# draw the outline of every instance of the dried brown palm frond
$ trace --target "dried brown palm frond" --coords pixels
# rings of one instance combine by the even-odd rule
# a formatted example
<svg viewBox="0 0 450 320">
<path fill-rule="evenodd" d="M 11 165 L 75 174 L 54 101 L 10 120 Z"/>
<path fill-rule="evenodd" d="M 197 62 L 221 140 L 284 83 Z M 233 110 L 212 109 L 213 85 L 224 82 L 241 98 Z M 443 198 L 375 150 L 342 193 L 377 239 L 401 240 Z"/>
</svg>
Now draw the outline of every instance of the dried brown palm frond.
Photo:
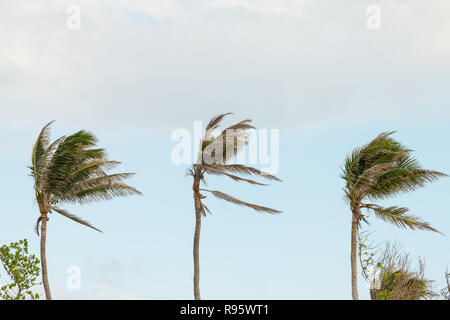
<svg viewBox="0 0 450 320">
<path fill-rule="evenodd" d="M 225 116 L 233 114 L 229 112 L 229 113 L 222 114 L 214 117 L 211 119 L 206 128 L 205 136 L 204 140 L 210 140 L 214 130 L 217 129 L 220 123 L 223 119 Z"/>
<path fill-rule="evenodd" d="M 248 130 L 255 129 L 250 119 L 244 120 L 227 127 L 215 136 L 212 135 L 214 130 L 218 129 L 219 125 L 224 118 L 232 113 L 229 112 L 213 117 L 206 127 L 206 131 L 203 139 L 201 142 L 200 158 L 187 172 L 187 174 L 193 176 L 194 180 L 203 181 L 206 185 L 205 174 L 209 174 L 218 176 L 223 175 L 235 181 L 241 181 L 255 185 L 267 186 L 267 184 L 242 176 L 251 176 L 260 177 L 268 180 L 277 181 L 282 181 L 275 176 L 252 167 L 239 164 L 228 164 L 227 162 L 243 148 L 248 142 Z M 237 199 L 224 193 L 204 189 L 219 198 L 225 200 L 252 208 L 258 211 L 263 211 L 273 213 L 277 213 L 281 211 L 248 203 Z M 201 197 L 200 202 L 203 207 L 203 202 Z"/>
<path fill-rule="evenodd" d="M 221 164 L 214 164 L 213 166 L 205 164 L 202 166 L 205 171 L 212 170 L 225 172 L 233 174 L 239 174 L 249 176 L 258 176 L 270 180 L 277 181 L 281 182 L 281 180 L 275 176 L 252 167 L 247 166 L 240 164 L 229 164 L 225 165 Z M 214 169 L 209 169 L 212 167 Z"/>
<path fill-rule="evenodd" d="M 65 210 L 54 207 L 53 207 L 50 209 L 74 221 L 93 229 L 97 231 L 102 232 L 102 231 L 98 229 L 85 220 L 82 219 L 72 214 Z"/>
<path fill-rule="evenodd" d="M 398 244 L 390 245 L 388 242 L 385 249 L 376 262 L 376 269 L 374 267 L 371 282 L 371 298 L 374 300 L 413 300 L 430 299 L 436 296 L 432 289 L 432 281 L 426 279 L 424 274 L 425 266 L 423 259 L 418 259 L 418 266 L 417 270 L 411 270 L 411 260 L 408 254 L 402 252 L 401 248 Z"/>
<path fill-rule="evenodd" d="M 256 211 L 262 212 L 273 213 L 280 213 L 280 211 L 270 208 L 257 205 L 245 202 L 231 196 L 222 192 L 216 190 L 200 189 L 201 191 L 205 191 L 210 193 L 214 195 L 215 197 L 240 205 L 249 207 Z"/>
<path fill-rule="evenodd" d="M 230 178 L 235 181 L 244 181 L 251 184 L 260 185 L 268 185 L 249 179 L 248 179 L 231 174 L 228 173 L 220 168 L 215 166 L 216 165 L 204 165 L 203 168 L 205 173 L 207 173 L 213 175 L 224 175 Z"/>
</svg>

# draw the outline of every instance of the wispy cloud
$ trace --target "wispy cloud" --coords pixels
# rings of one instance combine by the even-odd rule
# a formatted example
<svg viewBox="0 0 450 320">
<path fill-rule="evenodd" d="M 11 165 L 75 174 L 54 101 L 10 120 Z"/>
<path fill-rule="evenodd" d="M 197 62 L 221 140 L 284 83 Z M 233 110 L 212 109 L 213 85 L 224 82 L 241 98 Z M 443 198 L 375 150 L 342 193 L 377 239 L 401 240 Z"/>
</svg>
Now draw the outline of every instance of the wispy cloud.
<svg viewBox="0 0 450 320">
<path fill-rule="evenodd" d="M 373 32 L 366 28 L 366 4 L 359 1 L 334 2 L 326 1 L 250 1 L 246 0 L 184 1 L 78 1 L 82 14 L 82 30 L 70 31 L 66 27 L 68 1 L 36 1 L 32 2 L 18 1 L 0 4 L 0 87 L 2 91 L 2 117 L 5 121 L 42 120 L 50 118 L 72 122 L 83 123 L 100 119 L 106 124 L 158 129 L 185 125 L 187 119 L 202 119 L 216 113 L 231 110 L 244 115 L 256 115 L 260 124 L 280 127 L 319 126 L 331 123 L 347 125 L 383 119 L 387 111 L 395 121 L 447 121 L 450 115 L 448 107 L 444 102 L 450 99 L 446 81 L 450 72 L 450 19 L 450 2 L 434 1 L 432 7 L 420 1 L 378 1 L 382 14 L 382 29 Z M 427 117 L 430 111 L 440 117 Z"/>
</svg>

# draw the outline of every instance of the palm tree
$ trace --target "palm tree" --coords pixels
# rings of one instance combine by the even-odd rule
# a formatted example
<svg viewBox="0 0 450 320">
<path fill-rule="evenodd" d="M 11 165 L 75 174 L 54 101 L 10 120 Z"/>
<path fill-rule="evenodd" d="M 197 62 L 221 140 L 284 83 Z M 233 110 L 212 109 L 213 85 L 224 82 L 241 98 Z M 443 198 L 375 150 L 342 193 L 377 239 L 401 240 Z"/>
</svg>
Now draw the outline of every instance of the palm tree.
<svg viewBox="0 0 450 320">
<path fill-rule="evenodd" d="M 235 181 L 242 181 L 256 185 L 266 185 L 240 176 L 258 176 L 270 180 L 282 181 L 274 176 L 251 167 L 240 164 L 229 164 L 229 162 L 248 142 L 247 138 L 249 129 L 255 129 L 250 124 L 251 120 L 245 120 L 237 123 L 225 129 L 216 136 L 214 131 L 218 128 L 223 118 L 232 113 L 225 113 L 212 118 L 206 128 L 205 134 L 200 143 L 200 150 L 197 160 L 188 171 L 188 175 L 193 176 L 193 193 L 196 219 L 193 248 L 194 266 L 194 296 L 196 300 L 200 300 L 199 275 L 200 277 L 199 254 L 199 249 L 201 222 L 202 215 L 206 217 L 206 212 L 210 212 L 203 202 L 205 196 L 200 192 L 207 192 L 220 199 L 251 208 L 256 211 L 274 214 L 281 212 L 274 209 L 245 202 L 217 190 L 201 189 L 200 186 L 201 182 L 205 183 L 205 174 L 221 176 L 225 176 Z"/>
<path fill-rule="evenodd" d="M 31 175 L 34 179 L 34 185 L 36 200 L 39 208 L 40 214 L 36 224 L 36 231 L 39 236 L 39 225 L 41 230 L 40 243 L 42 275 L 46 298 L 51 301 L 51 293 L 48 278 L 46 255 L 46 246 L 47 224 L 49 213 L 56 212 L 74 221 L 101 232 L 86 221 L 61 208 L 60 205 L 66 203 L 74 203 L 85 204 L 95 201 L 112 199 L 119 196 L 125 196 L 135 194 L 141 194 L 138 190 L 123 183 L 122 181 L 134 174 L 130 173 L 107 174 L 106 171 L 116 166 L 119 162 L 108 160 L 104 149 L 95 148 L 97 141 L 93 134 L 82 130 L 71 135 L 62 137 L 49 144 L 49 129 L 52 121 L 42 129 L 33 148 L 32 155 Z"/>
<path fill-rule="evenodd" d="M 344 191 L 349 202 L 352 215 L 351 234 L 351 265 L 352 295 L 353 299 L 358 300 L 356 255 L 357 247 L 357 234 L 361 221 L 367 222 L 366 216 L 361 213 L 361 209 L 366 209 L 377 217 L 398 227 L 439 232 L 418 217 L 406 215 L 409 209 L 396 206 L 384 207 L 371 203 L 367 203 L 366 199 L 372 202 L 388 198 L 403 192 L 413 191 L 423 186 L 427 183 L 447 175 L 441 172 L 422 169 L 415 158 L 410 155 L 411 150 L 407 149 L 398 142 L 390 137 L 394 132 L 384 132 L 368 144 L 355 149 L 346 159 L 341 176 L 345 181 Z"/>
</svg>

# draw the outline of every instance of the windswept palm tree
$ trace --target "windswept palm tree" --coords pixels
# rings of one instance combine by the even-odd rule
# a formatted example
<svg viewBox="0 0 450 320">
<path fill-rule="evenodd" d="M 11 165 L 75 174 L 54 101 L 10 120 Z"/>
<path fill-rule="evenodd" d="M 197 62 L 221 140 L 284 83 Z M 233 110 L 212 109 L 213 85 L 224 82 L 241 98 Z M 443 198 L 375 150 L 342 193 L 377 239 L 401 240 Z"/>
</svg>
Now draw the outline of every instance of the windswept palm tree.
<svg viewBox="0 0 450 320">
<path fill-rule="evenodd" d="M 225 176 L 235 181 L 242 181 L 256 185 L 266 185 L 253 180 L 241 176 L 258 176 L 269 180 L 282 181 L 274 176 L 251 167 L 240 164 L 232 164 L 228 162 L 248 143 L 248 129 L 255 129 L 250 124 L 251 120 L 245 120 L 232 125 L 215 136 L 215 132 L 223 118 L 232 113 L 225 113 L 212 118 L 206 128 L 205 134 L 200 143 L 200 149 L 197 160 L 188 171 L 188 174 L 193 177 L 193 194 L 196 220 L 193 249 L 194 265 L 194 296 L 196 300 L 201 300 L 200 294 L 199 281 L 200 277 L 199 256 L 199 249 L 201 222 L 202 215 L 206 217 L 206 212 L 210 212 L 202 200 L 207 197 L 200 192 L 206 192 L 220 199 L 251 208 L 256 211 L 274 214 L 281 212 L 274 209 L 253 204 L 242 201 L 232 196 L 219 191 L 200 188 L 201 182 L 205 183 L 205 175 L 208 174 L 220 176 Z"/>
<path fill-rule="evenodd" d="M 383 207 L 366 201 L 374 202 L 378 200 L 386 199 L 403 192 L 413 191 L 423 186 L 427 183 L 447 175 L 437 171 L 422 169 L 416 159 L 410 155 L 411 151 L 403 146 L 390 136 L 395 132 L 386 132 L 381 134 L 368 144 L 362 147 L 356 148 L 346 159 L 341 176 L 345 181 L 344 191 L 349 202 L 352 215 L 351 234 L 351 263 L 352 295 L 353 299 L 358 300 L 356 255 L 357 247 L 357 234 L 361 221 L 367 222 L 366 216 L 361 213 L 361 209 L 366 209 L 377 217 L 398 227 L 439 232 L 418 217 L 406 215 L 409 209 L 397 206 Z"/>
<path fill-rule="evenodd" d="M 97 141 L 93 134 L 82 130 L 68 136 L 61 137 L 50 144 L 49 139 L 49 129 L 52 121 L 45 126 L 40 133 L 32 151 L 31 175 L 34 179 L 35 194 L 40 213 L 36 223 L 36 231 L 39 236 L 39 225 L 41 230 L 40 241 L 42 275 L 46 298 L 51 301 L 51 293 L 48 278 L 46 255 L 46 246 L 47 224 L 49 213 L 56 212 L 74 221 L 101 232 L 88 222 L 76 216 L 61 208 L 60 205 L 68 203 L 86 204 L 95 201 L 112 199 L 119 196 L 126 196 L 134 194 L 141 194 L 138 190 L 123 183 L 126 178 L 130 177 L 133 173 L 106 174 L 107 170 L 115 167 L 120 162 L 108 160 L 104 149 L 95 148 Z"/>
</svg>

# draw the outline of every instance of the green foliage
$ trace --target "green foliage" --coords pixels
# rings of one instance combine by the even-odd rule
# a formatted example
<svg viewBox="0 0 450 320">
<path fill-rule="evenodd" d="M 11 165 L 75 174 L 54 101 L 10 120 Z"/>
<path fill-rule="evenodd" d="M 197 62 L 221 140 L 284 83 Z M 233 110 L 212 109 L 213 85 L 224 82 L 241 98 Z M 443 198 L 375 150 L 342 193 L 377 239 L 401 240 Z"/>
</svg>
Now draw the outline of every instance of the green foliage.
<svg viewBox="0 0 450 320">
<path fill-rule="evenodd" d="M 418 278 L 402 270 L 397 270 L 394 272 L 390 272 L 382 273 L 381 278 L 381 288 L 377 292 L 377 300 L 392 300 L 397 297 L 398 300 L 419 300 L 427 296 L 427 283 L 425 279 Z"/>
<path fill-rule="evenodd" d="M 36 282 L 38 277 L 39 277 L 40 271 L 39 265 L 40 261 L 35 255 L 30 255 L 28 251 L 28 243 L 27 239 L 17 241 L 13 242 L 8 245 L 3 245 L 0 249 L 0 260 L 7 274 L 12 282 L 8 284 L 4 285 L 0 288 L 0 297 L 5 300 L 12 300 L 39 299 L 39 294 L 33 293 L 31 289 L 32 287 L 41 284 Z"/>
<path fill-rule="evenodd" d="M 411 271 L 411 261 L 408 254 L 403 252 L 398 244 L 391 246 L 388 242 L 385 249 L 380 255 L 375 258 L 372 255 L 368 261 L 371 271 L 364 276 L 370 281 L 370 292 L 372 300 L 415 300 L 430 299 L 436 296 L 432 289 L 432 282 L 424 277 L 425 264 L 423 260 L 419 259 L 418 269 Z"/>
<path fill-rule="evenodd" d="M 36 198 L 41 214 L 56 212 L 79 223 L 99 231 L 86 221 L 60 208 L 61 203 L 75 203 L 84 204 L 101 200 L 109 200 L 117 197 L 135 194 L 141 194 L 138 190 L 122 182 L 133 175 L 133 173 L 127 173 L 107 174 L 107 171 L 117 166 L 119 162 L 107 159 L 105 150 L 97 147 L 97 139 L 92 133 L 82 130 L 68 136 L 63 136 L 50 143 L 49 139 L 51 122 L 42 129 L 33 148 L 32 161 L 30 168 L 34 183 Z M 37 231 L 41 220 L 37 220 L 36 229 Z"/>
<path fill-rule="evenodd" d="M 368 281 L 370 281 L 370 275 L 371 269 L 376 265 L 380 265 L 376 261 L 376 254 L 375 247 L 373 243 L 367 244 L 369 235 L 367 232 L 357 232 L 357 240 L 359 251 L 358 250 L 359 259 L 362 270 L 362 274 L 364 278 Z"/>
</svg>

